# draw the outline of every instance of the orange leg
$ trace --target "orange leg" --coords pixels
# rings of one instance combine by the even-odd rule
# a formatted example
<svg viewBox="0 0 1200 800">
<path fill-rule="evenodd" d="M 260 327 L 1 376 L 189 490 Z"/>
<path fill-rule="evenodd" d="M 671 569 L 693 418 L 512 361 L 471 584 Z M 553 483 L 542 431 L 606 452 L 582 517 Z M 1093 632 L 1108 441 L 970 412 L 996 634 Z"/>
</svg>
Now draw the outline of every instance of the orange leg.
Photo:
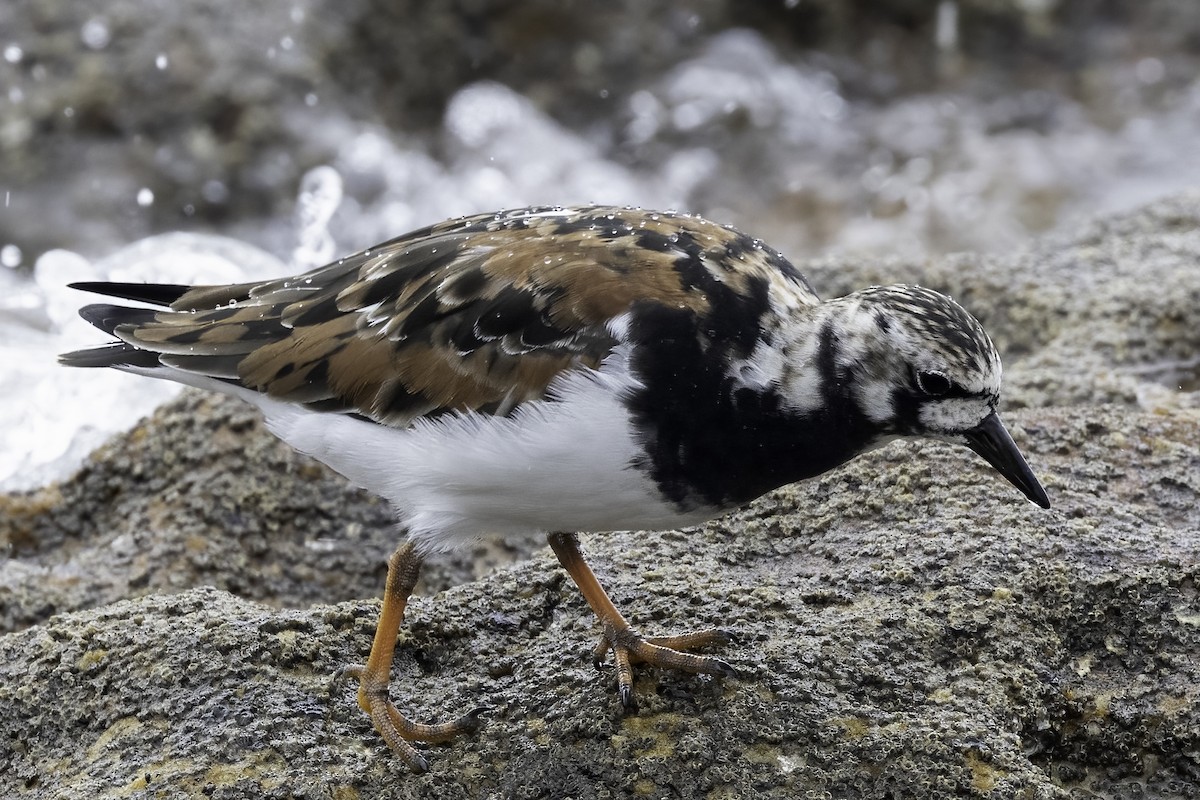
<svg viewBox="0 0 1200 800">
<path fill-rule="evenodd" d="M 480 723 L 478 716 L 484 709 L 476 709 L 449 723 L 429 724 L 412 722 L 399 711 L 390 700 L 388 686 L 396 642 L 408 599 L 418 579 L 422 561 L 411 542 L 406 542 L 397 549 L 389 559 L 384 599 L 372 647 L 366 665 L 346 666 L 339 675 L 359 679 L 358 704 L 369 716 L 380 735 L 407 766 L 415 772 L 423 772 L 428 768 L 425 759 L 410 742 L 442 742 L 477 729 Z"/>
<path fill-rule="evenodd" d="M 613 651 L 616 667 L 619 697 L 624 707 L 631 710 L 637 708 L 633 691 L 632 664 L 639 661 L 660 667 L 677 669 L 693 673 L 736 676 L 736 671 L 729 663 L 714 657 L 698 655 L 680 651 L 710 644 L 727 642 L 730 638 L 724 632 L 714 629 L 669 637 L 643 637 L 632 628 L 612 602 L 581 553 L 575 534 L 555 533 L 548 537 L 549 543 L 557 558 L 573 579 L 603 626 L 603 638 L 592 654 L 597 664 L 601 665 L 609 650 Z"/>
</svg>

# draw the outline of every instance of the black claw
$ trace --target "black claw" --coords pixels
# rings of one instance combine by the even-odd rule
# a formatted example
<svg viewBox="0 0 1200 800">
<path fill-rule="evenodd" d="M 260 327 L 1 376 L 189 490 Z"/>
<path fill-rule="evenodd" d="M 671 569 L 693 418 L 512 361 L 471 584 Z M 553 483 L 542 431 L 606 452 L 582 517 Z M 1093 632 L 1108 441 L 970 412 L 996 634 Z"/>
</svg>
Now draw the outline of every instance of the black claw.
<svg viewBox="0 0 1200 800">
<path fill-rule="evenodd" d="M 415 750 L 411 751 L 410 758 L 406 759 L 411 770 L 416 774 L 422 774 L 428 772 L 428 763 L 424 756 Z"/>
<path fill-rule="evenodd" d="M 328 690 L 331 695 L 339 689 L 346 680 L 349 674 L 355 671 L 361 671 L 362 667 L 358 665 L 344 664 L 333 673 L 328 684 Z"/>
<path fill-rule="evenodd" d="M 721 629 L 716 632 L 720 639 L 719 644 L 723 646 L 728 645 L 741 645 L 742 642 L 738 636 L 733 632 Z"/>
<path fill-rule="evenodd" d="M 481 717 L 487 713 L 490 709 L 482 706 L 471 710 L 457 719 L 454 724 L 462 729 L 462 733 L 472 733 L 478 730 L 482 726 L 484 721 Z"/>
<path fill-rule="evenodd" d="M 740 677 L 738 670 L 730 664 L 720 659 L 713 659 L 714 663 L 722 669 L 720 673 L 723 677 L 736 678 Z"/>
<path fill-rule="evenodd" d="M 606 660 L 603 658 L 593 658 L 593 665 L 596 670 L 603 670 L 606 668 L 607 664 Z"/>
<path fill-rule="evenodd" d="M 619 686 L 619 698 L 624 709 L 628 712 L 636 712 L 638 708 L 636 698 L 631 687 Z"/>
</svg>

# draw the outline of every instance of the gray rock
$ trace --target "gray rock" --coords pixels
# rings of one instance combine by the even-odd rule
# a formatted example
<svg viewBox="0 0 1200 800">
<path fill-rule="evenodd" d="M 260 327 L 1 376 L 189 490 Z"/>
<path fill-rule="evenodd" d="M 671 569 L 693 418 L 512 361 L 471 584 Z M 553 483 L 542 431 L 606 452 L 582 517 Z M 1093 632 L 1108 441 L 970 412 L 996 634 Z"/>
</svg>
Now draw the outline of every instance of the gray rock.
<svg viewBox="0 0 1200 800">
<path fill-rule="evenodd" d="M 1171 199 L 1005 258 L 958 257 L 921 264 L 822 262 L 806 267 L 825 293 L 878 280 L 912 279 L 949 289 L 983 317 L 1004 348 L 1017 405 L 1005 417 L 1055 504 L 1048 513 L 1034 507 L 966 450 L 935 442 L 898 442 L 811 482 L 779 491 L 718 522 L 674 533 L 590 535 L 583 543 L 619 606 L 648 634 L 719 625 L 739 637 L 720 651 L 743 675 L 725 680 L 637 668 L 638 714 L 621 713 L 610 672 L 594 672 L 588 658 L 598 632 L 584 601 L 547 552 L 413 602 L 398 651 L 393 693 L 402 709 L 419 719 L 445 719 L 482 703 L 492 709 L 481 732 L 429 750 L 430 773 L 410 776 L 391 756 L 354 703 L 352 685 L 329 686 L 338 666 L 366 658 L 378 607 L 381 592 L 381 561 L 396 538 L 386 508 L 267 438 L 249 413 L 225 401 L 189 395 L 104 450 L 71 482 L 0 501 L 0 530 L 13 555 L 0 571 L 6 634 L 0 638 L 0 795 L 46 797 L 843 797 L 1200 797 L 1200 600 L 1200 415 L 1193 390 L 1169 389 L 1143 366 L 1196 353 L 1195 263 L 1200 256 L 1200 195 Z"/>
</svg>

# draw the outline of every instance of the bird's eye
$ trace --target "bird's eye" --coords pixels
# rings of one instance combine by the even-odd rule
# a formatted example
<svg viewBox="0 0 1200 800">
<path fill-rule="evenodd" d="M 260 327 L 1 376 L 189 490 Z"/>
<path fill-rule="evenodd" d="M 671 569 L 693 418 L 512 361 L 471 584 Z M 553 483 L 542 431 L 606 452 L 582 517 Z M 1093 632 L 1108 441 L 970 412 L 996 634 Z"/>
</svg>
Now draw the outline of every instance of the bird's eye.
<svg viewBox="0 0 1200 800">
<path fill-rule="evenodd" d="M 923 372 L 918 372 L 916 376 L 918 386 L 922 392 L 929 396 L 934 397 L 945 395 L 951 389 L 951 383 L 948 377 L 943 373 L 935 371 L 925 371 Z"/>
</svg>

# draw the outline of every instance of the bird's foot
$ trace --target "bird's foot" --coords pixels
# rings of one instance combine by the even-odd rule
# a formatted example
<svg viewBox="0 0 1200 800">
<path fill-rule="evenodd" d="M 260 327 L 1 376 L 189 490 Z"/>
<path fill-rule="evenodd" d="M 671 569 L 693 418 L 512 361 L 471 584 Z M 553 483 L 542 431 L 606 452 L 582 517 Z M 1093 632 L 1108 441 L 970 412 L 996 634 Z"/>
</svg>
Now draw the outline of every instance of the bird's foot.
<svg viewBox="0 0 1200 800">
<path fill-rule="evenodd" d="M 613 653 L 616 670 L 619 697 L 624 708 L 631 711 L 636 710 L 637 704 L 633 689 L 632 664 L 640 662 L 663 668 L 676 669 L 696 674 L 706 674 L 736 677 L 737 673 L 732 665 L 716 657 L 700 655 L 684 651 L 713 644 L 725 644 L 733 640 L 729 634 L 716 628 L 673 636 L 655 637 L 643 637 L 630 627 L 616 628 L 607 627 L 605 633 L 593 652 L 593 662 L 599 669 L 603 666 L 609 652 Z"/>
<path fill-rule="evenodd" d="M 374 679 L 363 665 L 344 666 L 335 677 L 336 682 L 348 677 L 359 679 L 358 705 L 371 719 L 375 728 L 395 754 L 415 773 L 424 773 L 428 767 L 425 757 L 413 746 L 413 742 L 437 743 L 447 741 L 459 735 L 473 732 L 479 728 L 482 722 L 479 716 L 487 709 L 477 708 L 450 722 L 431 724 L 413 722 L 403 715 L 390 700 L 387 681 Z"/>
</svg>

